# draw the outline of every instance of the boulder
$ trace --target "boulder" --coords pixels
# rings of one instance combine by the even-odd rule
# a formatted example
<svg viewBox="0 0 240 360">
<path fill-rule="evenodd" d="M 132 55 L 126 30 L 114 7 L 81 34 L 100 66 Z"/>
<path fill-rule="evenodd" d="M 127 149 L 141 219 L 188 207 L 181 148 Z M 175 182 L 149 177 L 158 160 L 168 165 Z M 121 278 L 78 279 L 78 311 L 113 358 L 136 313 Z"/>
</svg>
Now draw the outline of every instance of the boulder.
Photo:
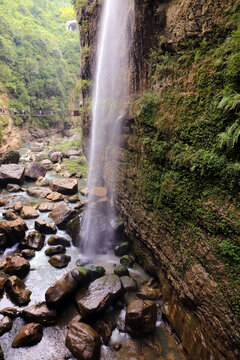
<svg viewBox="0 0 240 360">
<path fill-rule="evenodd" d="M 57 314 L 56 309 L 52 308 L 49 308 L 46 302 L 41 302 L 34 305 L 28 307 L 23 310 L 21 315 L 27 323 L 28 322 L 34 322 L 39 323 L 45 326 L 48 325 L 52 325 L 56 323 L 57 318 Z"/>
<path fill-rule="evenodd" d="M 8 294 L 10 298 L 15 304 L 20 306 L 25 305 L 30 302 L 31 291 L 27 289 L 24 283 L 21 279 L 14 275 L 8 278 L 5 283 L 5 287 Z"/>
<path fill-rule="evenodd" d="M 36 231 L 32 231 L 28 233 L 28 234 L 20 244 L 21 248 L 29 249 L 37 251 L 41 250 L 44 246 L 45 240 L 45 236 L 42 234 Z"/>
<path fill-rule="evenodd" d="M 132 277 L 127 276 L 123 276 L 120 278 L 124 288 L 126 292 L 136 291 L 138 289 L 138 285 L 136 280 L 131 278 Z"/>
<path fill-rule="evenodd" d="M 62 254 L 66 252 L 66 248 L 61 245 L 55 245 L 57 246 L 52 246 L 46 249 L 45 251 L 45 255 L 48 256 L 52 256 L 58 254 Z"/>
<path fill-rule="evenodd" d="M 0 186 L 2 187 L 7 186 L 8 183 L 22 185 L 24 181 L 24 172 L 25 170 L 24 166 L 16 164 L 9 164 L 5 165 L 1 165 L 0 168 Z"/>
<path fill-rule="evenodd" d="M 73 322 L 70 327 L 66 339 L 66 346 L 77 360 L 98 360 L 100 357 L 100 351 L 101 343 L 100 338 L 97 332 L 87 324 L 80 322 Z"/>
<path fill-rule="evenodd" d="M 50 184 L 50 189 L 53 191 L 55 191 L 60 193 L 64 195 L 72 195 L 77 193 L 78 191 L 78 182 L 76 179 L 58 178 L 54 178 Z"/>
<path fill-rule="evenodd" d="M 48 194 L 46 198 L 49 200 L 53 201 L 54 202 L 60 201 L 64 199 L 64 197 L 61 193 L 57 192 L 53 192 L 49 194 L 49 196 Z"/>
<path fill-rule="evenodd" d="M 1 164 L 18 164 L 19 162 L 20 157 L 20 153 L 18 151 L 14 150 L 9 150 L 11 151 L 6 152 L 3 157 L 1 161 Z"/>
<path fill-rule="evenodd" d="M 1 296 L 4 290 L 5 280 L 6 280 L 4 276 L 1 276 L 0 279 L 0 294 Z"/>
<path fill-rule="evenodd" d="M 75 298 L 81 315 L 85 317 L 102 311 L 105 309 L 115 300 L 121 295 L 123 294 L 123 289 L 122 284 L 119 277 L 115 275 L 106 275 L 91 283 L 87 288 L 81 289 L 78 291 Z"/>
<path fill-rule="evenodd" d="M 21 253 L 24 258 L 30 260 L 28 259 L 32 259 L 35 255 L 35 251 L 30 249 L 25 249 L 21 250 Z"/>
<path fill-rule="evenodd" d="M 54 163 L 61 162 L 63 157 L 62 152 L 56 151 L 57 152 L 53 152 L 50 156 L 50 159 L 52 163 Z"/>
<path fill-rule="evenodd" d="M 122 256 L 127 254 L 129 250 L 129 246 L 128 242 L 121 242 L 120 244 L 115 247 L 114 251 L 116 256 Z"/>
<path fill-rule="evenodd" d="M 67 204 L 60 204 L 56 206 L 50 214 L 49 217 L 54 220 L 55 224 L 57 225 L 59 229 L 64 229 L 68 221 L 74 218 L 77 214 L 77 213 L 74 209 L 70 208 Z"/>
<path fill-rule="evenodd" d="M 30 146 L 31 151 L 35 152 L 39 152 L 43 150 L 44 148 L 44 147 L 43 143 L 35 142 L 36 143 L 31 143 Z M 38 129 L 37 131 L 32 129 L 30 129 L 31 134 L 35 137 L 38 138 L 38 137 L 43 137 L 43 131 L 42 134 L 39 136 L 40 135 L 36 132 L 41 132 L 42 129 Z"/>
<path fill-rule="evenodd" d="M 70 240 L 67 239 L 61 236 L 57 235 L 52 235 L 48 240 L 48 244 L 52 246 L 53 245 L 61 245 L 65 247 L 70 247 L 71 245 L 71 244 Z"/>
<path fill-rule="evenodd" d="M 93 326 L 94 330 L 98 333 L 100 337 L 103 344 L 106 345 L 107 345 L 112 335 L 112 333 L 115 327 L 116 327 L 116 323 L 114 320 L 108 319 L 106 321 L 102 319 L 98 320 L 93 324 Z"/>
<path fill-rule="evenodd" d="M 81 156 L 82 154 L 83 153 L 79 150 L 70 149 L 67 153 L 68 157 L 73 156 Z"/>
<path fill-rule="evenodd" d="M 67 299 L 75 292 L 77 288 L 86 284 L 87 280 L 87 272 L 85 269 L 78 267 L 78 268 L 71 271 L 67 273 L 60 279 L 55 282 L 47 291 L 45 295 L 46 301 L 49 305 L 54 306 L 58 305 Z"/>
<path fill-rule="evenodd" d="M 3 212 L 2 215 L 8 220 L 15 220 L 19 217 L 11 210 L 7 210 Z"/>
<path fill-rule="evenodd" d="M 53 267 L 61 269 L 67 267 L 69 263 L 71 260 L 71 256 L 70 256 L 63 254 L 52 255 L 51 257 L 48 261 Z"/>
<path fill-rule="evenodd" d="M 7 184 L 7 188 L 8 192 L 12 193 L 20 191 L 21 188 L 20 185 L 14 184 Z"/>
<path fill-rule="evenodd" d="M 121 257 L 120 262 L 123 265 L 127 267 L 132 267 L 134 263 L 134 261 L 132 257 L 128 255 L 125 255 Z"/>
<path fill-rule="evenodd" d="M 54 225 L 43 220 L 36 220 L 35 223 L 35 229 L 41 233 L 46 234 L 55 234 L 57 230 L 55 225 Z"/>
<path fill-rule="evenodd" d="M 62 169 L 61 165 L 58 163 L 56 166 L 55 171 L 58 173 L 60 173 Z"/>
<path fill-rule="evenodd" d="M 4 249 L 12 246 L 24 238 L 25 234 L 25 231 L 28 229 L 26 224 L 24 220 L 18 218 L 18 219 L 11 221 L 4 221 L 0 222 L 0 248 Z"/>
<path fill-rule="evenodd" d="M 6 265 L 7 264 L 7 260 L 5 259 L 0 259 L 0 270 L 4 269 L 4 268 Z"/>
<path fill-rule="evenodd" d="M 32 180 L 36 180 L 40 177 L 44 177 L 47 171 L 47 170 L 44 166 L 37 162 L 31 162 L 25 169 L 25 177 L 28 179 Z"/>
<path fill-rule="evenodd" d="M 71 203 L 75 203 L 79 201 L 80 201 L 79 195 L 77 194 L 74 195 L 70 197 L 69 197 L 68 201 Z"/>
<path fill-rule="evenodd" d="M 6 198 L 0 198 L 0 207 L 5 206 L 9 204 L 9 200 Z"/>
<path fill-rule="evenodd" d="M 36 186 L 48 186 L 49 184 L 49 182 L 45 177 L 41 176 L 37 179 L 36 184 Z M 46 170 L 45 166 L 44 169 Z"/>
<path fill-rule="evenodd" d="M 24 326 L 24 327 L 17 335 L 13 341 L 12 343 L 12 347 L 15 348 L 30 346 L 34 345 L 41 341 L 43 334 L 43 329 L 41 324 L 35 323 L 31 323 Z"/>
<path fill-rule="evenodd" d="M 23 205 L 21 201 L 16 201 L 18 202 L 14 203 L 14 207 L 13 205 L 15 211 L 18 213 L 20 213 L 20 212 L 22 209 Z"/>
<path fill-rule="evenodd" d="M 162 292 L 159 286 L 155 287 L 154 287 L 147 285 L 142 285 L 137 294 L 136 294 L 138 298 L 142 299 L 155 300 L 160 300 L 162 296 Z"/>
<path fill-rule="evenodd" d="M 125 329 L 131 336 L 136 337 L 140 337 L 145 335 L 154 330 L 157 319 L 157 307 L 155 302 L 148 300 L 133 300 L 128 304 L 126 312 L 125 323 Z"/>
<path fill-rule="evenodd" d="M 8 316 L 9 318 L 14 319 L 18 317 L 19 315 L 19 311 L 15 308 L 11 307 L 7 307 L 3 309 L 0 312 L 0 314 L 4 316 Z"/>
<path fill-rule="evenodd" d="M 55 206 L 55 204 L 49 201 L 45 201 L 43 202 L 38 206 L 38 210 L 41 212 L 49 212 L 53 210 Z"/>
<path fill-rule="evenodd" d="M 86 265 L 82 267 L 88 271 L 88 275 L 89 279 L 91 282 L 105 275 L 105 269 L 101 266 L 97 266 L 89 264 Z"/>
<path fill-rule="evenodd" d="M 4 335 L 5 333 L 10 331 L 12 328 L 13 323 L 11 318 L 7 316 L 4 316 L 0 321 L 0 336 Z"/>
<path fill-rule="evenodd" d="M 39 215 L 38 211 L 33 207 L 31 206 L 23 206 L 22 211 L 21 209 L 20 216 L 24 219 L 33 219 L 38 217 Z"/>
<path fill-rule="evenodd" d="M 7 263 L 4 269 L 4 272 L 9 275 L 15 275 L 19 277 L 19 278 L 23 278 L 29 273 L 30 269 L 30 264 L 28 260 L 27 260 L 19 254 L 14 254 L 7 262 Z"/>
<path fill-rule="evenodd" d="M 119 276 L 119 277 L 123 276 L 127 276 L 129 275 L 128 268 L 127 270 L 126 266 L 123 265 L 119 265 L 115 267 L 114 270 L 114 274 Z"/>
<path fill-rule="evenodd" d="M 46 159 L 45 159 L 41 161 L 41 164 L 47 169 L 45 170 L 49 170 L 52 169 L 53 165 L 51 161 L 52 160 Z"/>
<path fill-rule="evenodd" d="M 28 195 L 32 196 L 33 197 L 37 197 L 44 198 L 52 192 L 51 190 L 43 187 L 29 187 L 27 190 Z"/>
<path fill-rule="evenodd" d="M 94 188 L 89 190 L 89 196 L 92 198 L 96 199 L 96 200 L 100 198 L 103 198 L 107 196 L 107 189 L 104 187 L 96 187 Z"/>
</svg>

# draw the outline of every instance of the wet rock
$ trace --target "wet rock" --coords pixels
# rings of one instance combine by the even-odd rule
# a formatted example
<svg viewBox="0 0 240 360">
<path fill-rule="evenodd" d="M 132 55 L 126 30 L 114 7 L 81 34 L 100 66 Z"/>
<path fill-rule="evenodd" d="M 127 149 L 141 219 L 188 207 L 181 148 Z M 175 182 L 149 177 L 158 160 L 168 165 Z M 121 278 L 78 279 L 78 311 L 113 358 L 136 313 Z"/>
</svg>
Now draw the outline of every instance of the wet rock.
<svg viewBox="0 0 240 360">
<path fill-rule="evenodd" d="M 24 219 L 33 219 L 38 217 L 39 215 L 38 211 L 34 208 L 31 206 L 23 206 L 22 211 L 21 209 L 20 216 Z"/>
<path fill-rule="evenodd" d="M 77 194 L 74 195 L 70 197 L 69 197 L 68 201 L 71 203 L 77 203 L 75 202 L 80 201 L 79 195 Z"/>
<path fill-rule="evenodd" d="M 87 281 L 87 272 L 86 270 L 82 268 L 78 268 L 71 271 L 67 273 L 60 279 L 55 282 L 47 291 L 45 295 L 46 301 L 46 302 L 52 306 L 55 306 L 59 304 L 70 297 L 75 291 L 78 287 L 83 286 Z"/>
<path fill-rule="evenodd" d="M 78 291 L 75 298 L 80 312 L 84 317 L 100 312 L 106 308 L 118 297 L 123 293 L 123 289 L 122 284 L 119 277 L 115 275 L 106 275 L 91 283 L 87 288 L 81 289 Z"/>
<path fill-rule="evenodd" d="M 8 204 L 9 204 L 9 200 L 6 198 L 0 198 L 0 207 L 5 206 Z"/>
<path fill-rule="evenodd" d="M 0 294 L 1 296 L 4 290 L 5 280 L 6 280 L 4 276 L 3 278 L 1 275 L 0 280 Z"/>
<path fill-rule="evenodd" d="M 10 261 L 9 259 L 4 269 L 4 272 L 9 275 L 15 275 L 19 277 L 19 278 L 23 278 L 28 274 L 30 269 L 30 265 L 29 261 L 24 258 L 19 254 L 18 254 L 11 256 Z"/>
<path fill-rule="evenodd" d="M 88 271 L 88 276 L 90 281 L 93 281 L 99 278 L 104 276 L 106 271 L 105 270 L 102 266 L 97 266 L 89 264 L 86 265 L 82 267 Z"/>
<path fill-rule="evenodd" d="M 41 163 L 46 169 L 47 170 L 51 170 L 53 166 L 52 162 L 50 161 L 52 160 L 46 159 L 45 159 L 41 161 Z"/>
<path fill-rule="evenodd" d="M 27 289 L 24 283 L 21 279 L 16 276 L 11 276 L 6 280 L 5 285 L 6 290 L 11 300 L 17 305 L 25 305 L 30 302 L 31 291 Z"/>
<path fill-rule="evenodd" d="M 27 323 L 28 322 L 34 322 L 39 323 L 45 326 L 48 325 L 52 325 L 56 323 L 57 318 L 57 314 L 56 309 L 52 308 L 49 308 L 46 302 L 41 302 L 34 305 L 28 307 L 23 310 L 21 315 Z"/>
<path fill-rule="evenodd" d="M 0 259 L 0 270 L 4 269 L 4 268 L 6 265 L 7 264 L 7 260 L 5 259 Z"/>
<path fill-rule="evenodd" d="M 105 198 L 101 198 L 95 203 L 96 209 L 97 211 L 102 213 L 105 214 L 107 213 L 107 209 L 109 208 L 110 204 L 108 197 L 103 197 Z"/>
<path fill-rule="evenodd" d="M 52 246 L 55 245 L 61 245 L 65 247 L 70 247 L 71 245 L 71 244 L 70 240 L 67 239 L 61 236 L 57 235 L 55 235 L 51 236 L 48 240 L 48 244 Z"/>
<path fill-rule="evenodd" d="M 74 245 L 77 246 L 78 246 L 79 239 L 80 227 L 80 219 L 79 215 L 78 215 L 74 217 L 74 218 L 67 222 L 66 227 L 65 229 L 68 235 L 70 235 L 71 238 Z"/>
<path fill-rule="evenodd" d="M 38 210 L 41 212 L 49 212 L 53 210 L 55 206 L 55 204 L 49 201 L 45 201 L 43 202 L 38 206 Z"/>
<path fill-rule="evenodd" d="M 51 190 L 43 187 L 39 187 L 35 186 L 37 187 L 29 187 L 27 190 L 28 195 L 32 196 L 33 197 L 37 197 L 44 198 L 52 192 Z"/>
<path fill-rule="evenodd" d="M 35 229 L 41 233 L 46 234 L 55 234 L 57 230 L 55 225 L 52 224 L 42 220 L 39 220 L 35 221 Z"/>
<path fill-rule="evenodd" d="M 80 195 L 87 196 L 89 192 L 89 189 L 87 188 L 83 188 L 85 189 L 81 189 L 80 193 L 82 194 Z"/>
<path fill-rule="evenodd" d="M 45 236 L 42 234 L 36 231 L 32 231 L 28 233 L 28 234 L 22 242 L 21 242 L 20 246 L 23 248 L 29 249 L 37 251 L 41 250 L 44 246 L 45 242 Z"/>
<path fill-rule="evenodd" d="M 19 217 L 11 210 L 7 210 L 3 212 L 3 216 L 8 220 L 15 220 Z"/>
<path fill-rule="evenodd" d="M 113 345 L 113 349 L 116 351 L 118 351 L 122 348 L 122 344 L 118 343 L 114 343 Z"/>
<path fill-rule="evenodd" d="M 103 198 L 107 196 L 107 189 L 103 187 L 96 187 L 94 188 L 90 190 L 89 191 L 89 195 L 92 197 L 90 198 L 95 198 L 96 200 L 100 198 Z"/>
<path fill-rule="evenodd" d="M 41 176 L 37 179 L 36 184 L 36 186 L 41 186 L 39 187 L 43 186 L 47 186 L 49 185 L 49 181 L 43 176 Z M 45 170 L 45 167 L 44 168 Z"/>
<path fill-rule="evenodd" d="M 44 177 L 47 171 L 45 167 L 39 163 L 37 162 L 33 162 L 27 166 L 25 170 L 25 177 L 28 179 L 32 180 L 36 180 L 40 177 Z"/>
<path fill-rule="evenodd" d="M 132 267 L 134 265 L 134 261 L 132 257 L 128 255 L 125 255 L 121 257 L 120 262 L 123 265 L 127 267 Z"/>
<path fill-rule="evenodd" d="M 19 163 L 20 155 L 18 151 L 14 150 L 11 150 L 6 152 L 1 160 L 1 164 L 17 164 Z"/>
<path fill-rule="evenodd" d="M 30 323 L 25 326 L 24 327 L 17 335 L 13 341 L 12 343 L 12 347 L 15 348 L 30 346 L 34 345 L 41 341 L 43 334 L 43 329 L 41 324 L 34 323 Z"/>
<path fill-rule="evenodd" d="M 125 329 L 131 336 L 136 337 L 140 337 L 154 330 L 157 319 L 157 307 L 155 302 L 148 300 L 135 300 L 130 302 L 127 308 L 125 320 Z"/>
<path fill-rule="evenodd" d="M 100 349 L 101 343 L 100 338 L 97 332 L 87 324 L 79 322 L 80 323 L 74 322 L 70 327 L 66 339 L 66 346 L 77 360 L 96 360 L 100 358 Z"/>
<path fill-rule="evenodd" d="M 127 254 L 129 250 L 129 246 L 128 242 L 121 242 L 120 244 L 116 246 L 114 250 L 115 254 L 115 255 L 120 256 L 126 255 Z"/>
<path fill-rule="evenodd" d="M 66 248 L 61 245 L 58 245 L 50 247 L 45 250 L 45 255 L 48 256 L 52 256 L 58 254 L 64 254 L 66 252 Z"/>
<path fill-rule="evenodd" d="M 78 189 L 78 184 L 77 180 L 73 179 L 59 178 L 55 178 L 50 184 L 50 189 L 53 191 L 55 191 L 65 195 L 72 195 L 77 193 Z"/>
<path fill-rule="evenodd" d="M 26 224 L 24 220 L 20 219 L 15 219 L 17 220 L 9 221 L 4 221 L 0 222 L 0 233 L 5 235 L 0 236 L 0 247 L 4 249 L 12 246 L 24 238 L 25 234 L 25 231 L 28 229 Z"/>
<path fill-rule="evenodd" d="M 53 152 L 50 156 L 50 159 L 52 163 L 54 163 L 61 162 L 63 157 L 62 152 L 56 151 L 57 152 Z"/>
<path fill-rule="evenodd" d="M 57 255 L 53 255 L 48 261 L 53 267 L 61 269 L 67 267 L 69 263 L 71 260 L 71 256 L 70 256 L 63 254 L 59 254 Z"/>
<path fill-rule="evenodd" d="M 8 192 L 12 193 L 19 192 L 20 190 L 20 186 L 16 184 L 7 184 L 7 188 Z"/>
<path fill-rule="evenodd" d="M 56 206 L 50 214 L 49 217 L 54 220 L 55 224 L 57 225 L 59 229 L 64 229 L 68 221 L 69 221 L 75 217 L 77 213 L 76 212 L 75 210 L 71 208 L 66 204 L 60 204 Z"/>
<path fill-rule="evenodd" d="M 11 184 L 15 184 L 22 185 L 24 181 L 24 166 L 16 164 L 8 164 L 4 165 L 1 165 L 0 168 L 0 186 L 3 187 L 10 183 Z"/>
<path fill-rule="evenodd" d="M 20 213 L 23 207 L 23 205 L 21 201 L 16 201 L 18 202 L 14 203 L 14 207 L 13 205 L 15 211 L 18 213 Z"/>
<path fill-rule="evenodd" d="M 16 308 L 11 307 L 7 307 L 3 309 L 0 312 L 0 314 L 4 316 L 8 316 L 9 318 L 14 319 L 18 317 L 20 313 Z"/>
<path fill-rule="evenodd" d="M 127 276 L 129 275 L 128 268 L 127 270 L 126 266 L 123 265 L 119 265 L 115 267 L 114 270 L 114 274 L 119 276 L 119 277 L 123 276 Z"/>
<path fill-rule="evenodd" d="M 11 318 L 7 316 L 4 316 L 0 321 L 0 336 L 1 336 L 7 332 L 9 332 L 12 328 L 13 323 Z"/>
<path fill-rule="evenodd" d="M 60 201 L 64 199 L 64 197 L 61 193 L 57 192 L 52 192 L 51 194 L 47 195 L 46 199 L 47 197 L 47 199 L 52 201 L 55 202 Z"/>
<path fill-rule="evenodd" d="M 127 292 L 136 291 L 138 289 L 138 285 L 136 280 L 131 278 L 130 276 L 123 276 L 119 279 L 121 279 L 123 286 L 126 292 L 129 291 Z"/>
<path fill-rule="evenodd" d="M 32 259 L 35 255 L 35 251 L 30 249 L 23 249 L 21 252 L 22 256 L 26 259 Z"/>
<path fill-rule="evenodd" d="M 146 285 L 142 285 L 140 289 L 137 294 L 137 297 L 141 299 L 156 300 L 157 300 L 161 299 L 162 295 L 162 291 L 161 291 L 160 287 L 154 288 L 150 286 Z"/>
<path fill-rule="evenodd" d="M 94 323 L 93 328 L 99 335 L 103 344 L 106 345 L 107 345 L 112 335 L 112 333 L 114 329 L 116 326 L 116 322 L 112 320 L 108 319 L 105 321 L 101 319 L 99 320 L 98 320 Z"/>
</svg>

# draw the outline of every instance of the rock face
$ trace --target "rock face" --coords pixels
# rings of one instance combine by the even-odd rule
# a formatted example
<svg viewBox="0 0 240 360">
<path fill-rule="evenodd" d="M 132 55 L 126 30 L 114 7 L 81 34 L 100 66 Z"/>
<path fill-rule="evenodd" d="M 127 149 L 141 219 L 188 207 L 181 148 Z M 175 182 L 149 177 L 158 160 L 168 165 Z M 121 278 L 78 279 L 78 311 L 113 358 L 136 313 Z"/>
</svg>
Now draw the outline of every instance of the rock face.
<svg viewBox="0 0 240 360">
<path fill-rule="evenodd" d="M 57 314 L 55 309 L 51 308 L 49 308 L 47 304 L 44 302 L 40 302 L 40 303 L 28 307 L 23 310 L 21 315 L 24 319 L 25 321 L 30 322 L 34 322 L 39 323 L 45 326 L 48 325 L 52 325 L 56 323 L 57 318 Z"/>
<path fill-rule="evenodd" d="M 126 331 L 130 333 L 134 337 L 140 337 L 145 335 L 150 332 L 152 332 L 155 328 L 156 323 L 157 319 L 157 308 L 155 302 L 147 300 L 136 300 L 129 303 L 127 308 L 125 321 L 125 325 Z"/>
<path fill-rule="evenodd" d="M 95 313 L 99 313 L 109 306 L 115 299 L 123 293 L 123 289 L 122 284 L 119 277 L 115 275 L 106 275 L 91 283 L 86 289 L 81 289 L 77 292 L 76 296 L 76 300 L 80 313 L 85 317 L 86 317 Z"/>
<path fill-rule="evenodd" d="M 18 334 L 15 338 L 12 343 L 12 347 L 15 348 L 30 346 L 34 345 L 41 341 L 43 334 L 43 330 L 42 325 L 35 323 L 30 323 L 25 326 Z"/>
<path fill-rule="evenodd" d="M 5 284 L 6 290 L 11 300 L 15 303 L 20 306 L 28 304 L 30 300 L 31 292 L 30 290 L 26 289 L 26 287 L 23 281 L 16 276 L 11 276 L 6 280 Z"/>
<path fill-rule="evenodd" d="M 50 214 L 49 217 L 54 220 L 55 224 L 57 225 L 59 229 L 64 229 L 68 221 L 74 218 L 77 214 L 77 212 L 73 209 L 68 206 L 69 205 L 63 204 L 58 204 L 60 205 L 56 206 Z"/>
<path fill-rule="evenodd" d="M 20 219 L 17 219 L 13 221 L 4 221 L 0 222 L 0 233 L 4 234 L 0 237 L 0 244 L 1 248 L 6 249 L 4 248 L 10 247 L 24 238 L 25 234 L 25 231 L 28 229 L 26 224 L 24 220 Z"/>
<path fill-rule="evenodd" d="M 14 164 L 10 164 L 6 165 L 1 165 L 0 168 L 0 186 L 2 187 L 7 186 L 8 183 L 22 185 L 24 180 L 24 172 L 25 170 L 23 166 L 22 165 Z"/>
<path fill-rule="evenodd" d="M 77 193 L 78 189 L 78 183 L 76 179 L 57 178 L 50 183 L 50 189 L 53 191 L 55 191 L 65 195 L 72 195 Z"/>
<path fill-rule="evenodd" d="M 76 359 L 81 360 L 96 360 L 100 358 L 100 347 L 101 343 L 100 338 L 97 332 L 88 325 L 84 323 L 78 322 L 73 322 L 69 329 L 66 339 L 66 346 L 71 352 Z"/>
<path fill-rule="evenodd" d="M 32 180 L 37 180 L 40 176 L 44 177 L 47 171 L 45 167 L 39 163 L 37 162 L 33 162 L 27 166 L 25 170 L 25 177 L 26 177 Z"/>
</svg>

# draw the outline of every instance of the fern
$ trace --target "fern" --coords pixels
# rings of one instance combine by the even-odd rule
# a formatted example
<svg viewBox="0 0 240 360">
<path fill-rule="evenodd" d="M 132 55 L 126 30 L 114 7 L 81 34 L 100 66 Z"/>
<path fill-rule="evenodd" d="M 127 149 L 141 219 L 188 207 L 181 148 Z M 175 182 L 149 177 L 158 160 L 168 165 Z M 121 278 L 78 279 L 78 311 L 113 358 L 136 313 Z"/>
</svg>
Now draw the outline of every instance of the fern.
<svg viewBox="0 0 240 360">
<path fill-rule="evenodd" d="M 240 136 L 240 125 L 238 121 L 235 121 L 231 126 L 226 129 L 226 131 L 218 135 L 219 137 L 219 144 L 220 148 L 222 148 L 226 146 L 228 148 L 234 148 L 238 143 Z"/>
<path fill-rule="evenodd" d="M 218 106 L 218 108 L 226 111 L 230 110 L 230 111 L 234 110 L 237 112 L 239 111 L 240 107 L 240 93 L 235 93 L 233 94 L 224 96 L 220 102 Z"/>
</svg>

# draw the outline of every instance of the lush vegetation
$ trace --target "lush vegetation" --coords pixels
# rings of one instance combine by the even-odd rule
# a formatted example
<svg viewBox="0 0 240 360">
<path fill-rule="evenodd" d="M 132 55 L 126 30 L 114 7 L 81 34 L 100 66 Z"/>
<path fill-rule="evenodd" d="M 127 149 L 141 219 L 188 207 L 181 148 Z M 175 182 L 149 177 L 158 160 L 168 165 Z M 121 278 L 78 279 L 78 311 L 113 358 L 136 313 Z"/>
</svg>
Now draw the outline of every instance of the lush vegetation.
<svg viewBox="0 0 240 360">
<path fill-rule="evenodd" d="M 77 75 L 79 74 L 80 58 L 79 54 L 80 48 L 78 34 L 66 30 L 64 23 L 75 18 L 74 11 L 70 0 L 0 0 L 0 88 L 1 108 L 4 104 L 9 108 L 21 111 L 34 110 L 50 111 L 58 115 L 51 117 L 20 117 L 14 116 L 16 125 L 20 125 L 25 121 L 30 121 L 39 126 L 51 126 L 64 118 L 64 111 L 71 109 L 77 94 L 73 91 L 77 83 Z M 7 104 L 3 98 L 3 94 L 7 94 Z"/>
</svg>

